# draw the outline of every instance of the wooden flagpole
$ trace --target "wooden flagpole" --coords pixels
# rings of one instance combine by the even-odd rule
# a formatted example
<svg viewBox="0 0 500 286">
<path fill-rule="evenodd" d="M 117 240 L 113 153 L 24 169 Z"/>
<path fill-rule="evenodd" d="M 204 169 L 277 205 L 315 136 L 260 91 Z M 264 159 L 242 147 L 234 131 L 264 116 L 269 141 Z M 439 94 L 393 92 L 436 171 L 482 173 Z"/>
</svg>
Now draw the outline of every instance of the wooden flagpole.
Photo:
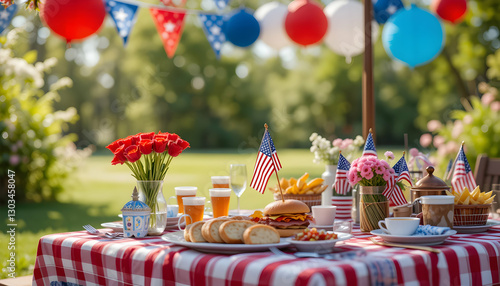
<svg viewBox="0 0 500 286">
<path fill-rule="evenodd" d="M 280 191 L 282 201 L 285 202 L 282 189 L 281 187 L 277 169 L 273 159 L 272 158 L 272 150 L 270 140 L 268 142 L 270 151 L 271 153 L 271 159 L 273 163 L 273 165 L 275 170 L 274 171 L 276 175 L 277 180 L 279 189 Z M 266 122 L 264 125 L 265 129 L 265 132 L 268 132 L 268 126 Z M 265 137 L 265 134 L 264 135 Z"/>
<path fill-rule="evenodd" d="M 362 117 L 363 135 L 367 136 L 370 126 L 375 129 L 375 106 L 374 97 L 373 74 L 373 57 L 372 34 L 372 0 L 364 0 L 364 67 L 362 79 Z M 374 144 L 376 141 L 374 136 L 374 138 Z"/>
</svg>

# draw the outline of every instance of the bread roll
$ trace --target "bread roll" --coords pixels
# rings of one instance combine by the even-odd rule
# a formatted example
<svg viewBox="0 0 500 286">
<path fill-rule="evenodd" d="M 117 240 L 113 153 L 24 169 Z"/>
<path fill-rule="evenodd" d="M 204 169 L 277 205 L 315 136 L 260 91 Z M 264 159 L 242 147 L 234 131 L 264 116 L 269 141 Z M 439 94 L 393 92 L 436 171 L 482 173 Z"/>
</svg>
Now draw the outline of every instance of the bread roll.
<svg viewBox="0 0 500 286">
<path fill-rule="evenodd" d="M 189 224 L 191 225 L 187 225 L 184 230 L 184 238 L 186 241 L 187 242 L 191 242 L 190 238 L 189 237 L 189 228 L 193 225 Z"/>
<path fill-rule="evenodd" d="M 243 234 L 243 240 L 245 244 L 263 244 L 280 243 L 280 235 L 276 229 L 272 227 L 265 225 L 253 225 L 246 229 Z"/>
<path fill-rule="evenodd" d="M 233 220 L 248 220 L 252 219 L 248 216 L 234 216 L 230 218 Z"/>
<path fill-rule="evenodd" d="M 202 235 L 201 229 L 205 222 L 201 221 L 200 221 L 192 224 L 188 231 L 189 235 L 189 238 L 191 242 L 199 243 L 202 242 L 207 242 Z"/>
<path fill-rule="evenodd" d="M 226 243 L 234 244 L 243 243 L 243 234 L 246 229 L 251 226 L 257 224 L 251 221 L 237 220 L 230 220 L 232 221 L 227 221 L 221 224 L 219 228 L 219 234 L 222 240 Z"/>
<path fill-rule="evenodd" d="M 207 221 L 203 226 L 202 229 L 202 234 L 205 240 L 206 240 L 211 243 L 223 243 L 223 241 L 220 237 L 219 232 L 219 228 L 221 224 L 227 221 L 229 221 L 229 218 L 218 218 Z"/>
</svg>

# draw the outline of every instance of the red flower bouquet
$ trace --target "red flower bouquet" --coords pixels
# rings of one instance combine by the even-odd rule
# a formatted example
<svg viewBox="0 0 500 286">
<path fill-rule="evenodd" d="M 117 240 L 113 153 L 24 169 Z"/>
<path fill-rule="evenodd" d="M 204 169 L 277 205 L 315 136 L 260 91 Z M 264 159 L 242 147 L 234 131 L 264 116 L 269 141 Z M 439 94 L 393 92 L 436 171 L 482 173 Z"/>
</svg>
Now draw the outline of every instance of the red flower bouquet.
<svg viewBox="0 0 500 286">
<path fill-rule="evenodd" d="M 181 154 L 186 148 L 190 147 L 188 142 L 180 138 L 177 134 L 171 133 L 141 133 L 117 140 L 106 147 L 114 154 L 112 165 L 121 164 L 125 164 L 132 170 L 132 174 L 138 181 L 139 196 L 140 200 L 146 203 L 152 209 L 149 232 L 151 234 L 161 234 L 165 228 L 166 222 L 166 203 L 162 193 L 163 181 L 173 158 Z"/>
</svg>

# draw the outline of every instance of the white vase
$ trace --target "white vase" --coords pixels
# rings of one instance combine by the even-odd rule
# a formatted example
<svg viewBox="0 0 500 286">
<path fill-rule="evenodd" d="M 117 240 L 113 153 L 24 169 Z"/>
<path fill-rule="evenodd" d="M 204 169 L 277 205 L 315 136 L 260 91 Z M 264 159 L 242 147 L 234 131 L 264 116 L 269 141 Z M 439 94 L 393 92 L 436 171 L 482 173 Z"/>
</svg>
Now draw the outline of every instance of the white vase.
<svg viewBox="0 0 500 286">
<path fill-rule="evenodd" d="M 325 167 L 325 171 L 322 175 L 322 179 L 324 180 L 323 185 L 327 185 L 327 187 L 324 192 L 323 190 L 322 197 L 322 205 L 332 205 L 333 185 L 335 179 L 337 166 L 335 165 L 326 165 Z"/>
</svg>

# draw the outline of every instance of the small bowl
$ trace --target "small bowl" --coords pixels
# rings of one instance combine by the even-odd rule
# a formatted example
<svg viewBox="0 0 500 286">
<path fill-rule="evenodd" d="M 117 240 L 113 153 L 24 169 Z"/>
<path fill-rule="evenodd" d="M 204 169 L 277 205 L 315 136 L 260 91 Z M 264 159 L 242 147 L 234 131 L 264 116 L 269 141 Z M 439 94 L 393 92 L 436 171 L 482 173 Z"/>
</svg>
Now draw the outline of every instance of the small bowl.
<svg viewBox="0 0 500 286">
<path fill-rule="evenodd" d="M 299 241 L 291 239 L 289 241 L 292 246 L 296 247 L 298 251 L 305 252 L 313 252 L 323 254 L 332 252 L 336 243 L 336 242 L 350 239 L 354 235 L 346 233 L 336 233 L 339 238 L 331 240 L 309 241 Z M 331 231 L 326 233 L 332 233 Z"/>
</svg>

